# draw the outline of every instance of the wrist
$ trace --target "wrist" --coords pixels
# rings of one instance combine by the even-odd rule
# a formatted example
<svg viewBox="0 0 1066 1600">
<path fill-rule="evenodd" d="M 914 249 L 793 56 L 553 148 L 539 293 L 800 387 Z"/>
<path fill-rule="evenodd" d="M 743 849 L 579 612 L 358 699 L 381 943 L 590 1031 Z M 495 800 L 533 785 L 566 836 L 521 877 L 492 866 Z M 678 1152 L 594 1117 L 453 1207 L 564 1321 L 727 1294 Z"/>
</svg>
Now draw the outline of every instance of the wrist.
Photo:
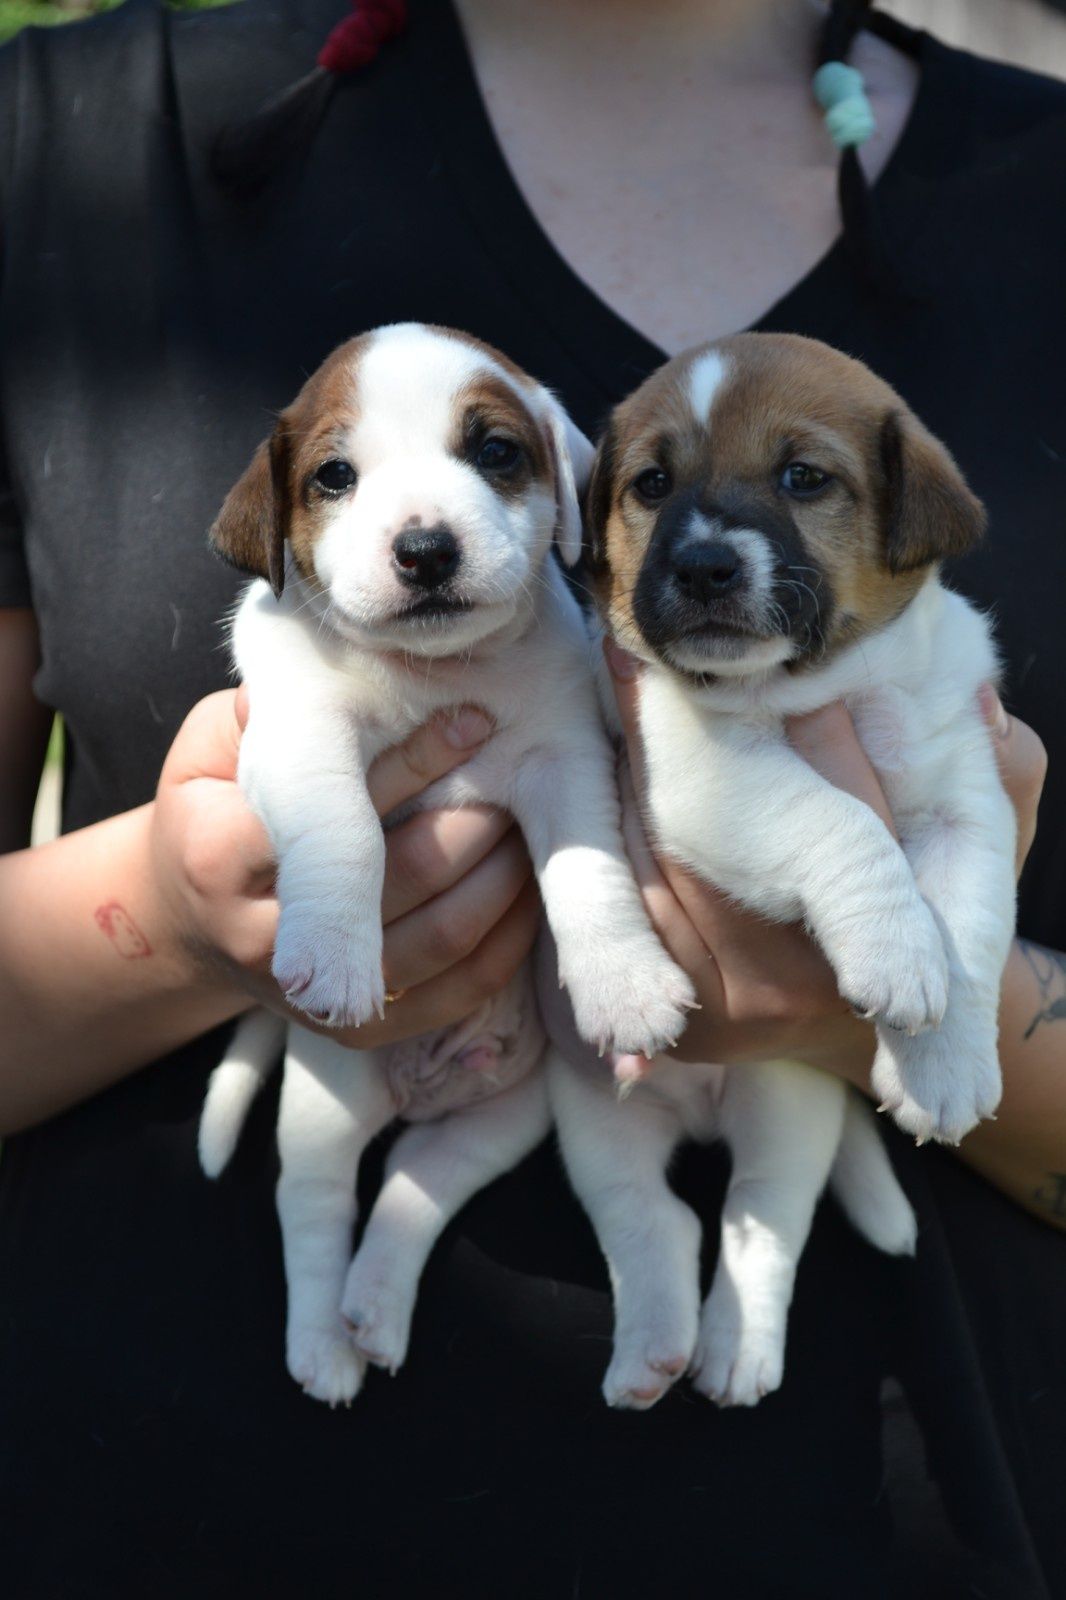
<svg viewBox="0 0 1066 1600">
<path fill-rule="evenodd" d="M 805 1063 L 845 1080 L 865 1094 L 870 1094 L 870 1075 L 876 1048 L 876 1035 L 873 1025 L 854 1016 L 848 1011 L 826 1019 L 790 1052 Z"/>
<path fill-rule="evenodd" d="M 179 894 L 175 890 L 161 852 L 155 824 L 155 805 L 153 801 L 131 814 L 131 892 L 142 915 L 144 936 L 158 962 L 157 977 L 166 990 L 204 1000 L 212 1010 L 219 1009 L 218 1021 L 237 1014 L 251 1003 L 249 994 L 235 979 L 231 968 L 200 937 Z"/>
</svg>

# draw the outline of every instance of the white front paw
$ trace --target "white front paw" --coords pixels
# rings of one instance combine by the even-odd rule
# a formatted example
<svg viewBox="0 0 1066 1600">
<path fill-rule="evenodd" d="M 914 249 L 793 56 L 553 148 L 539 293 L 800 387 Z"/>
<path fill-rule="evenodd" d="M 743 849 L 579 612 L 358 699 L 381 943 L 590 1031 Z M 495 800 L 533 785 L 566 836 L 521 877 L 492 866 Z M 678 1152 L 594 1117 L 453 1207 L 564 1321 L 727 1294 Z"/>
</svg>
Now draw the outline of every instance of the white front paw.
<svg viewBox="0 0 1066 1600">
<path fill-rule="evenodd" d="M 389 1274 L 378 1265 L 362 1263 L 358 1253 L 350 1267 L 340 1310 L 348 1329 L 351 1341 L 364 1360 L 394 1375 L 406 1358 L 413 1305 L 411 1296 L 389 1279 Z"/>
<path fill-rule="evenodd" d="M 287 1334 L 287 1364 L 290 1374 L 309 1396 L 327 1403 L 332 1408 L 339 1404 L 348 1405 L 359 1391 L 365 1369 L 365 1363 L 346 1337 L 338 1318 L 336 1325 L 328 1327 L 309 1323 L 290 1323 Z"/>
<path fill-rule="evenodd" d="M 780 1386 L 783 1375 L 785 1339 L 785 1324 L 774 1321 L 763 1324 L 746 1324 L 739 1318 L 719 1319 L 708 1302 L 701 1324 L 699 1339 L 690 1370 L 694 1388 L 720 1406 L 753 1406 Z"/>
<path fill-rule="evenodd" d="M 865 917 L 853 924 L 834 950 L 828 951 L 837 974 L 840 991 L 858 1013 L 911 1036 L 940 1025 L 948 1000 L 948 961 L 941 934 L 932 913 L 922 900 L 916 900 L 911 913 L 878 921 Z"/>
<path fill-rule="evenodd" d="M 579 1034 L 602 1053 L 609 1049 L 651 1057 L 677 1041 L 684 1029 L 687 1011 L 695 1005 L 696 997 L 691 981 L 650 933 L 607 939 L 590 936 L 583 942 L 577 937 L 559 955 L 561 982 L 569 994 Z"/>
<path fill-rule="evenodd" d="M 343 912 L 317 902 L 300 902 L 282 906 L 272 966 L 273 974 L 288 1002 L 305 1013 L 332 1026 L 358 1026 L 382 1014 L 386 999 L 382 967 L 380 923 L 375 915 L 369 927 L 360 916 L 346 920 Z"/>
<path fill-rule="evenodd" d="M 953 995 L 951 1007 L 939 1032 L 913 1038 L 878 1029 L 878 1047 L 871 1076 L 873 1092 L 900 1127 L 922 1143 L 930 1139 L 956 1145 L 981 1119 L 994 1115 L 1002 1090 L 995 1022 L 984 1008 L 972 1006 L 965 994 Z"/>
</svg>

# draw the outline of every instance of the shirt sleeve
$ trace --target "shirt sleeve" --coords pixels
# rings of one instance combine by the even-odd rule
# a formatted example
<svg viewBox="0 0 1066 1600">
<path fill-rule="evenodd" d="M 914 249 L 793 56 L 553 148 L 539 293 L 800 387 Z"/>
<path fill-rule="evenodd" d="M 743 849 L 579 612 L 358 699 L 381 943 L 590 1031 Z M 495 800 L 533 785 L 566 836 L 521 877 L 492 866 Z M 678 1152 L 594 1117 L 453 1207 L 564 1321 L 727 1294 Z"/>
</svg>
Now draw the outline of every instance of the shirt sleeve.
<svg viewBox="0 0 1066 1600">
<path fill-rule="evenodd" d="M 14 492 L 7 475 L 6 464 L 0 451 L 0 608 L 27 607 L 32 604 L 31 589 L 23 542 L 21 519 Z"/>
<path fill-rule="evenodd" d="M 2 425 L 0 420 L 0 608 L 29 607 L 32 602 L 28 568 L 25 557 L 22 518 L 8 468 Z M 3 247 L 10 192 L 10 170 L 15 140 L 15 123 L 16 107 L 19 102 L 17 67 L 20 53 L 14 40 L 0 49 L 0 252 Z"/>
</svg>

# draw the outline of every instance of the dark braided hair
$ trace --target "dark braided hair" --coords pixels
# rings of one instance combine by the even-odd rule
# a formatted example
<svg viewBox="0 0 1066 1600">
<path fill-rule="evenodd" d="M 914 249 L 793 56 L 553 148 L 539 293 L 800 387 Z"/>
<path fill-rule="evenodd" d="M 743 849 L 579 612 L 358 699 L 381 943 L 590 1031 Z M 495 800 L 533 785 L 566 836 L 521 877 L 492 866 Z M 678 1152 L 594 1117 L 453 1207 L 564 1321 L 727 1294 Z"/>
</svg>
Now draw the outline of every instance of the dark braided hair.
<svg viewBox="0 0 1066 1600">
<path fill-rule="evenodd" d="M 315 68 L 269 101 L 247 121 L 224 128 L 214 144 L 211 167 L 219 183 L 236 197 L 247 198 L 257 193 L 278 173 L 285 161 L 308 147 L 340 80 L 372 63 L 384 45 L 403 31 L 407 23 L 407 0 L 351 0 L 352 11 L 332 29 L 318 54 Z"/>
</svg>

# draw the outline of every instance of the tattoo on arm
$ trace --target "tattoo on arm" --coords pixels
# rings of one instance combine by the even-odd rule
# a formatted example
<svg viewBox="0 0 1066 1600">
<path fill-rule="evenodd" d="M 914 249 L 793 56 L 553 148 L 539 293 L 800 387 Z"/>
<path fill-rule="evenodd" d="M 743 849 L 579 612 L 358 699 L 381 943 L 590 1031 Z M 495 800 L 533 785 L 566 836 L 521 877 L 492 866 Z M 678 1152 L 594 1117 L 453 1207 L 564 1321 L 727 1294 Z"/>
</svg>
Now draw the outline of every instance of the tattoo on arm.
<svg viewBox="0 0 1066 1600">
<path fill-rule="evenodd" d="M 1020 939 L 1018 943 L 1024 958 L 1037 984 L 1042 1003 L 1023 1034 L 1023 1039 L 1028 1040 L 1040 1025 L 1066 1021 L 1066 954 Z"/>
<path fill-rule="evenodd" d="M 125 909 L 117 902 L 110 902 L 97 908 L 94 914 L 97 924 L 122 958 L 131 960 L 149 957 L 153 954 L 151 945 Z"/>
</svg>

